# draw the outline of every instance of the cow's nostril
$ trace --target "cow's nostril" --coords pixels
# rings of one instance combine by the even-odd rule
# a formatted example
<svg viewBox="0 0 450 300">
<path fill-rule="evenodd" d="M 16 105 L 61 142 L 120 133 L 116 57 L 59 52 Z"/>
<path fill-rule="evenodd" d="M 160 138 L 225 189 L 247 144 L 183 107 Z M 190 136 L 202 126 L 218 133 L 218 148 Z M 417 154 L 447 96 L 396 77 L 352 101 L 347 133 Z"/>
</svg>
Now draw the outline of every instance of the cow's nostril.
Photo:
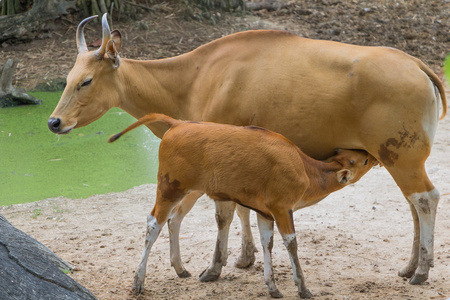
<svg viewBox="0 0 450 300">
<path fill-rule="evenodd" d="M 57 118 L 50 118 L 48 122 L 48 126 L 51 131 L 55 133 L 58 133 L 60 129 L 61 123 L 61 119 Z"/>
</svg>

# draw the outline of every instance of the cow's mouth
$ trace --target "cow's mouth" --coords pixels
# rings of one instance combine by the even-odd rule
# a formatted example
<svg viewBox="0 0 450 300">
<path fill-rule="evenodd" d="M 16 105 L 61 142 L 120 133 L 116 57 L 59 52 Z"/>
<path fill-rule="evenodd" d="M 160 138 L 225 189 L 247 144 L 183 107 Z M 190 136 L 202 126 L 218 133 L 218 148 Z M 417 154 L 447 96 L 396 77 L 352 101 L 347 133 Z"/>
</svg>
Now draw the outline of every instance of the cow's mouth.
<svg viewBox="0 0 450 300">
<path fill-rule="evenodd" d="M 58 134 L 67 134 L 71 132 L 77 124 L 77 122 L 75 122 L 72 126 L 66 127 L 60 130 L 62 131 L 58 132 Z"/>
</svg>

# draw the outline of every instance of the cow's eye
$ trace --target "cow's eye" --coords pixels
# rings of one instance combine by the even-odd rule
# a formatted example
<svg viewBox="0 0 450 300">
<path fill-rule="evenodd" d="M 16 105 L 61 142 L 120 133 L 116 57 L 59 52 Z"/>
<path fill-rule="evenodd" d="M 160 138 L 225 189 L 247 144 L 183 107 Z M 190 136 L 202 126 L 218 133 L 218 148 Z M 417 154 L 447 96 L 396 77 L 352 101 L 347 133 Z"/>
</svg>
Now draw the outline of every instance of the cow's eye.
<svg viewBox="0 0 450 300">
<path fill-rule="evenodd" d="M 364 164 L 365 165 L 369 164 L 368 163 L 368 160 L 367 158 Z"/>
<path fill-rule="evenodd" d="M 89 85 L 92 81 L 92 78 L 88 79 L 86 79 L 81 85 L 81 87 Z"/>
<path fill-rule="evenodd" d="M 351 160 L 350 163 L 352 166 L 354 164 L 354 160 Z"/>
</svg>

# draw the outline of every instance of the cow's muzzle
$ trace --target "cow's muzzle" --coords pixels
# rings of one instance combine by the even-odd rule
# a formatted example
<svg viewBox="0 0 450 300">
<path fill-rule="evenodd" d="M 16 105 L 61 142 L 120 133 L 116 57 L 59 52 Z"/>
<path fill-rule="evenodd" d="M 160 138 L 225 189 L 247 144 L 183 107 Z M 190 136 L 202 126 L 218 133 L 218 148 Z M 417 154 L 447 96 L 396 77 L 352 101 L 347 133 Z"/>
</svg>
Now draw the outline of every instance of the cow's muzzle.
<svg viewBox="0 0 450 300">
<path fill-rule="evenodd" d="M 61 120 L 60 118 L 56 118 L 50 117 L 48 121 L 48 128 L 54 133 L 60 133 L 61 127 Z"/>
</svg>

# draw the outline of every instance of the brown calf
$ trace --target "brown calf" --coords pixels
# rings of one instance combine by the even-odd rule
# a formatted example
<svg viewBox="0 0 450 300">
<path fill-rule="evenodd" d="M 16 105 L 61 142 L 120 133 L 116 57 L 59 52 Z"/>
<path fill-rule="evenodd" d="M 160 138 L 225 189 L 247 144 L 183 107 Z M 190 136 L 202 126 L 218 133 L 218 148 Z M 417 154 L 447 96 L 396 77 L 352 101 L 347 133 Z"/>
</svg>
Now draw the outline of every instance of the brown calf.
<svg viewBox="0 0 450 300">
<path fill-rule="evenodd" d="M 252 209 L 259 213 L 258 222 L 264 254 L 264 275 L 271 297 L 283 297 L 275 285 L 272 268 L 271 253 L 273 242 L 273 222 L 275 221 L 289 254 L 299 295 L 304 299 L 312 296 L 306 286 L 297 254 L 297 244 L 292 214 L 297 209 L 315 204 L 329 194 L 342 188 L 346 185 L 357 181 L 371 168 L 376 161 L 368 152 L 357 150 L 341 150 L 324 162 L 315 160 L 307 156 L 293 143 L 279 134 L 259 127 L 251 126 L 243 127 L 210 123 L 180 121 L 161 114 L 149 114 L 136 122 L 122 132 L 110 138 L 110 143 L 116 140 L 123 134 L 141 125 L 162 126 L 169 129 L 164 135 L 160 145 L 157 195 L 155 205 L 148 219 L 148 228 L 143 256 L 135 274 L 134 290 L 137 294 L 143 289 L 148 255 L 163 226 L 167 221 L 173 208 L 188 194 L 194 191 L 206 194 L 216 201 L 231 201 Z"/>
</svg>

